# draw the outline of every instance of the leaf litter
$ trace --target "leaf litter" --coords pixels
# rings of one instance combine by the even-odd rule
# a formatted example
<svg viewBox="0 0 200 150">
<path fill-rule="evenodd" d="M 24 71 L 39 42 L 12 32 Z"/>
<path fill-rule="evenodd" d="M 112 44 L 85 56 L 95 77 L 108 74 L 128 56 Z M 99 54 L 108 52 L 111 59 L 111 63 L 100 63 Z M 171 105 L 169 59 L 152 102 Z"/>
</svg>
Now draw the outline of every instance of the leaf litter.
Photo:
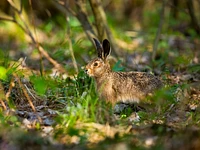
<svg viewBox="0 0 200 150">
<path fill-rule="evenodd" d="M 95 106 L 98 113 L 96 114 L 97 120 L 102 118 L 101 114 L 103 113 L 107 118 L 105 123 L 90 121 L 82 121 L 81 118 L 77 118 L 71 127 L 69 123 L 59 124 L 56 120 L 60 113 L 66 114 L 69 118 L 70 114 L 69 104 L 65 103 L 66 97 L 62 91 L 58 88 L 57 100 L 60 98 L 59 102 L 51 99 L 55 98 L 38 94 L 35 90 L 33 85 L 28 78 L 17 75 L 13 76 L 9 83 L 4 82 L 2 85 L 7 96 L 4 101 L 6 107 L 12 109 L 5 110 L 5 116 L 16 116 L 20 121 L 22 128 L 28 131 L 32 130 L 37 131 L 38 129 L 41 136 L 49 141 L 51 146 L 57 146 L 62 149 L 63 148 L 76 149 L 101 147 L 108 146 L 108 150 L 110 147 L 129 149 L 133 147 L 152 148 L 161 147 L 159 148 L 174 149 L 198 149 L 200 145 L 197 141 L 200 140 L 199 130 L 200 118 L 200 77 L 199 72 L 191 72 L 182 68 L 184 71 L 175 72 L 168 74 L 161 74 L 164 78 L 163 80 L 167 86 L 171 88 L 174 98 L 174 102 L 167 103 L 166 109 L 158 106 L 153 108 L 151 106 L 145 110 L 139 110 L 138 116 L 133 113 L 128 117 L 117 116 L 112 113 L 110 114 L 109 110 Z M 139 61 L 143 61 L 142 65 L 136 66 L 135 70 L 145 70 L 145 65 L 149 63 L 148 54 L 141 57 L 139 53 L 128 57 L 130 61 L 134 59 L 134 63 L 142 64 Z M 71 94 L 71 99 L 69 95 L 68 96 L 69 103 L 73 104 L 76 108 L 79 105 L 72 101 L 75 97 Z M 87 91 L 83 91 L 80 95 L 83 100 L 88 96 Z M 70 84 L 75 85 L 76 81 L 74 78 L 70 79 Z M 15 121 L 9 120 L 10 125 L 14 124 Z M 161 101 L 171 101 L 165 98 Z M 14 145 L 6 143 L 8 147 Z M 185 144 L 186 140 L 190 142 L 189 144 Z M 6 139 L 7 135 L 0 134 L 5 137 Z M 47 92 L 52 93 L 51 89 Z M 63 120 L 64 123 L 67 120 Z"/>
</svg>

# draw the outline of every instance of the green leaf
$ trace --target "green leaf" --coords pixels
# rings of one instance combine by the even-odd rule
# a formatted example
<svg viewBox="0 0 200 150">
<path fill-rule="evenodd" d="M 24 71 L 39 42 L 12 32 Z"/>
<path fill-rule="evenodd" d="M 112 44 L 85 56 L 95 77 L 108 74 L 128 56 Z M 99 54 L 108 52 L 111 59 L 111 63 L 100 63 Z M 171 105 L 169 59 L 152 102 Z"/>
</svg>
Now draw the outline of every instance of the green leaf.
<svg viewBox="0 0 200 150">
<path fill-rule="evenodd" d="M 1 66 L 0 67 L 0 79 L 5 80 L 7 80 L 7 69 L 5 67 Z"/>
<path fill-rule="evenodd" d="M 116 61 L 118 62 L 113 66 L 113 71 L 123 71 L 124 69 L 125 68 L 121 66 L 121 60 Z"/>
<path fill-rule="evenodd" d="M 12 116 L 8 119 L 12 122 L 17 122 L 18 120 L 16 116 Z"/>
<path fill-rule="evenodd" d="M 34 86 L 34 88 L 38 93 L 42 95 L 45 94 L 46 91 L 48 86 L 48 82 L 42 77 L 31 76 L 30 78 Z"/>
</svg>

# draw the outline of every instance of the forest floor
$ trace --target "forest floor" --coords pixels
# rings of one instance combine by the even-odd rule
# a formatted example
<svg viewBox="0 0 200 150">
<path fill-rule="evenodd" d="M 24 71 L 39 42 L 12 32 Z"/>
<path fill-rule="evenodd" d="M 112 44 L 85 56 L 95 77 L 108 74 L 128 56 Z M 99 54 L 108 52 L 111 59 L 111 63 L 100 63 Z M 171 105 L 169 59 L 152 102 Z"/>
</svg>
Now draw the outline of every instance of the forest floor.
<svg viewBox="0 0 200 150">
<path fill-rule="evenodd" d="M 1 103 L 2 108 L 5 104 L 5 110 L 2 109 L 1 118 L 0 135 L 0 149 L 4 150 L 9 149 L 15 150 L 28 149 L 118 149 L 130 150 L 128 149 L 182 149 L 191 149 L 196 150 L 200 149 L 200 79 L 199 68 L 195 69 L 198 66 L 187 67 L 179 65 L 176 70 L 172 70 L 169 63 L 169 70 L 164 72 L 156 70 L 166 86 L 157 92 L 152 96 L 145 99 L 142 105 L 143 108 L 136 111 L 128 109 L 118 115 L 114 114 L 112 107 L 99 99 L 94 89 L 94 83 L 82 70 L 78 75 L 66 78 L 62 76 L 48 77 L 37 75 L 32 68 L 36 67 L 32 60 L 28 59 L 27 66 L 24 61 L 9 62 L 8 69 L 9 67 L 12 73 L 9 79 L 1 82 L 1 87 L 4 91 L 6 96 L 4 103 Z M 128 56 L 129 60 L 138 58 L 141 59 L 145 55 L 136 52 L 134 56 Z M 148 62 L 141 66 L 144 67 Z"/>
</svg>

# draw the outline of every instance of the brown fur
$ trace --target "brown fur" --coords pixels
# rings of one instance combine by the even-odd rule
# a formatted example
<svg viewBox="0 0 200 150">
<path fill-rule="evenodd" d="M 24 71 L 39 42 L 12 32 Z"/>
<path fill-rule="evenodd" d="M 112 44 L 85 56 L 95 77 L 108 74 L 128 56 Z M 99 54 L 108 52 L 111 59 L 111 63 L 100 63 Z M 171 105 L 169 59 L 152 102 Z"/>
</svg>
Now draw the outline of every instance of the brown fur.
<svg viewBox="0 0 200 150">
<path fill-rule="evenodd" d="M 96 82 L 97 90 L 101 98 L 114 104 L 118 102 L 138 102 L 144 97 L 148 94 L 151 93 L 162 86 L 162 83 L 158 78 L 151 74 L 143 72 L 114 72 L 112 71 L 108 61 L 106 59 L 110 52 L 109 48 L 110 49 L 109 45 L 103 45 L 103 47 L 100 47 L 99 42 L 98 44 L 96 40 L 96 44 L 98 48 L 103 48 L 100 51 L 104 54 L 100 55 L 98 54 L 100 57 L 94 59 L 90 62 L 87 64 L 86 69 L 87 73 L 94 78 Z M 107 48 L 106 53 L 104 49 L 104 48 Z"/>
</svg>

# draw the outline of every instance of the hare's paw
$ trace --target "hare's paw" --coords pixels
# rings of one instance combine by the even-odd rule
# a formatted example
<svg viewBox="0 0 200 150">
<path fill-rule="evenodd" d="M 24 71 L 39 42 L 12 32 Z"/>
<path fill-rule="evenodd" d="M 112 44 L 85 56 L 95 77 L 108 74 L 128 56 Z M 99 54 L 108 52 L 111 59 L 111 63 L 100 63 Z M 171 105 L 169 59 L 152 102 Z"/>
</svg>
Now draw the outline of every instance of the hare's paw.
<svg viewBox="0 0 200 150">
<path fill-rule="evenodd" d="M 133 112 L 128 118 L 129 122 L 133 123 L 134 122 L 139 122 L 140 121 L 140 117 L 137 112 Z"/>
<path fill-rule="evenodd" d="M 130 105 L 125 103 L 117 103 L 114 108 L 113 110 L 114 114 L 119 114 L 123 113 L 126 109 L 130 108 Z"/>
</svg>

